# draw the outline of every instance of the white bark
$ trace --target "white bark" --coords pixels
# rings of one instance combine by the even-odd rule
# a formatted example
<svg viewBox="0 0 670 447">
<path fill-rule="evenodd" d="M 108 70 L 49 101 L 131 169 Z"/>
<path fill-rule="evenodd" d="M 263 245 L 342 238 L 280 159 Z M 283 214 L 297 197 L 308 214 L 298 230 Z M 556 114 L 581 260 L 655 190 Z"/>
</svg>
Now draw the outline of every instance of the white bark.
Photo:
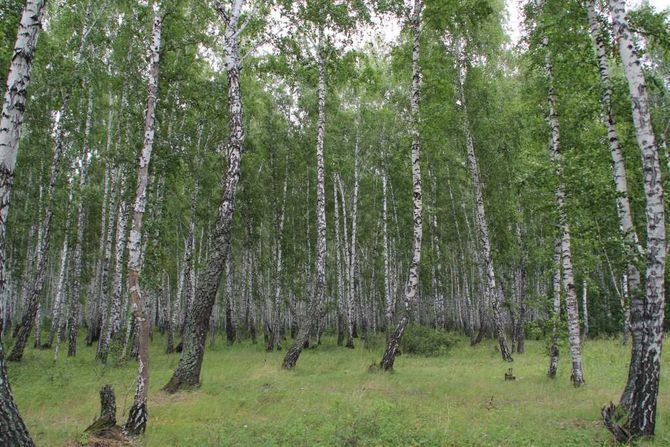
<svg viewBox="0 0 670 447">
<path fill-rule="evenodd" d="M 570 350 L 572 361 L 572 369 L 571 380 L 576 387 L 581 386 L 585 382 L 582 368 L 581 347 L 579 324 L 579 311 L 573 272 L 571 242 L 570 230 L 566 206 L 566 198 L 563 174 L 563 160 L 560 150 L 560 125 L 558 117 L 556 96 L 554 91 L 552 58 L 548 45 L 548 38 L 544 37 L 543 44 L 546 50 L 545 61 L 545 68 L 549 86 L 548 93 L 549 123 L 551 131 L 551 136 L 549 150 L 558 181 L 555 194 L 559 218 L 559 226 L 561 234 L 561 259 L 563 275 L 563 284 L 565 292 L 568 318 L 568 331 Z"/>
<path fill-rule="evenodd" d="M 466 58 L 463 49 L 459 48 L 458 63 L 459 79 L 458 84 L 460 100 L 462 109 L 463 131 L 466 143 L 468 165 L 472 179 L 473 192 L 475 203 L 475 212 L 477 228 L 479 233 L 481 252 L 485 272 L 487 297 L 491 307 L 491 315 L 502 358 L 509 362 L 513 361 L 506 337 L 501 313 L 502 295 L 496 276 L 493 260 L 488 224 L 486 216 L 482 182 L 478 162 L 475 151 L 474 142 L 470 126 L 465 91 L 465 83 L 467 75 Z"/>
<path fill-rule="evenodd" d="M 419 127 L 420 123 L 421 70 L 420 59 L 420 37 L 422 20 L 423 0 L 415 0 L 411 18 L 412 36 L 412 80 L 410 104 L 411 114 L 410 132 L 412 140 L 411 147 L 411 156 L 413 187 L 413 252 L 409 269 L 409 273 L 405 288 L 403 313 L 397 326 L 388 343 L 380 365 L 383 370 L 392 370 L 396 354 L 403 335 L 409 321 L 410 311 L 415 302 L 418 288 L 423 230 L 423 215 L 421 169 L 421 140 Z"/>
<path fill-rule="evenodd" d="M 133 435 L 138 435 L 144 432 L 148 418 L 147 404 L 148 400 L 149 374 L 149 323 L 139 283 L 141 255 L 142 223 L 146 205 L 147 186 L 149 178 L 149 165 L 153 147 L 155 128 L 155 111 L 157 102 L 160 61 L 161 36 L 163 17 L 158 0 L 153 1 L 153 24 L 148 73 L 148 95 L 144 126 L 144 143 L 138 160 L 137 177 L 137 183 L 133 208 L 133 219 L 128 244 L 128 286 L 131 297 L 132 312 L 138 328 L 138 373 L 136 390 L 133 404 L 129 412 L 128 419 L 124 426 L 124 432 Z"/>
</svg>

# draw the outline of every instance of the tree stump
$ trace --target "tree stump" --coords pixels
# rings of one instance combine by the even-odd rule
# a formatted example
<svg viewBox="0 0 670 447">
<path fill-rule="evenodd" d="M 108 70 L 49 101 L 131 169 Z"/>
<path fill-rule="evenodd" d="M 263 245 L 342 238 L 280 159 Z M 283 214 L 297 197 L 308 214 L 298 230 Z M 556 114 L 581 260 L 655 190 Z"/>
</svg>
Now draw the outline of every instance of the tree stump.
<svg viewBox="0 0 670 447">
<path fill-rule="evenodd" d="M 115 394 L 112 386 L 108 384 L 103 387 L 100 391 L 101 408 L 100 417 L 87 427 L 84 432 L 89 435 L 89 445 L 106 445 L 99 440 L 111 440 L 122 444 L 126 442 L 126 439 L 122 432 L 121 427 L 116 425 L 116 411 Z"/>
</svg>

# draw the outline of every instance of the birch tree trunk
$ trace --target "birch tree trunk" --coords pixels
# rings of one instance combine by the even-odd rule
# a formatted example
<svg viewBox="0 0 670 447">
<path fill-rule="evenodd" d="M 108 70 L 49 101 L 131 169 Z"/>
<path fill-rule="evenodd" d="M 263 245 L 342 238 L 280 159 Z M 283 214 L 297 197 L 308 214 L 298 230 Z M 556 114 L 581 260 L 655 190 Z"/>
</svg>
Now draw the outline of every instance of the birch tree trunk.
<svg viewBox="0 0 670 447">
<path fill-rule="evenodd" d="M 557 238 L 555 241 L 554 256 L 554 262 L 555 272 L 553 278 L 553 310 L 552 319 L 553 319 L 551 344 L 550 351 L 550 360 L 548 372 L 548 376 L 553 379 L 556 375 L 559 356 L 559 328 L 561 307 L 561 239 Z"/>
<path fill-rule="evenodd" d="M 621 402 L 628 417 L 624 426 L 632 438 L 652 436 L 655 430 L 657 401 L 659 388 L 665 300 L 665 274 L 667 250 L 666 243 L 662 177 L 657 146 L 653 130 L 644 74 L 627 21 L 624 0 L 610 0 L 615 34 L 628 83 L 637 142 L 642 155 L 643 180 L 646 199 L 646 226 L 647 240 L 645 286 L 645 299 L 642 306 L 632 292 L 631 327 L 634 339 L 628 383 Z M 636 332 L 641 332 L 642 344 L 637 354 L 635 345 Z M 607 423 L 606 411 L 602 411 Z"/>
<path fill-rule="evenodd" d="M 498 340 L 501 355 L 503 360 L 509 362 L 513 360 L 506 337 L 501 312 L 502 294 L 496 276 L 492 255 L 488 224 L 486 217 L 482 182 L 474 146 L 474 141 L 470 126 L 465 91 L 465 82 L 467 75 L 467 69 L 465 65 L 465 58 L 458 61 L 459 81 L 459 90 L 462 110 L 463 128 L 466 144 L 468 164 L 472 179 L 473 191 L 475 203 L 475 219 L 479 233 L 482 259 L 484 263 L 486 282 L 485 288 L 491 307 L 491 316 L 496 336 Z"/>
<path fill-rule="evenodd" d="M 111 287 L 108 287 L 108 273 L 104 274 L 103 289 L 103 303 L 107 308 L 104 324 L 102 326 L 98 348 L 98 358 L 104 365 L 107 361 L 112 337 L 119 333 L 122 326 L 123 262 L 126 245 L 126 226 L 128 217 L 127 212 L 128 205 L 126 200 L 123 196 L 125 189 L 125 174 L 121 174 L 119 189 L 118 208 L 116 218 L 114 258 L 114 271 L 112 276 Z M 111 255 L 112 235 L 112 223 L 110 214 L 110 221 L 107 241 L 106 258 L 108 253 Z M 105 273 L 109 270 L 110 261 L 106 260 L 107 265 L 104 269 Z M 108 305 L 106 298 L 109 294 L 110 299 Z"/>
<path fill-rule="evenodd" d="M 421 76 L 420 55 L 420 38 L 422 18 L 423 0 L 414 0 L 413 10 L 411 19 L 412 35 L 412 71 L 410 132 L 412 137 L 411 152 L 413 187 L 413 254 L 409 269 L 409 274 L 405 289 L 404 300 L 402 314 L 398 323 L 388 342 L 379 367 L 386 371 L 392 370 L 402 337 L 409 321 L 410 311 L 416 299 L 418 288 L 422 238 L 423 233 L 422 222 L 422 209 L 421 158 L 421 142 L 419 126 Z"/>
<path fill-rule="evenodd" d="M 354 349 L 353 332 L 353 321 L 354 307 L 356 300 L 355 292 L 356 288 L 356 278 L 355 271 L 357 263 L 357 214 L 360 176 L 359 169 L 359 145 L 360 147 L 359 126 L 357 122 L 356 127 L 355 158 L 354 181 L 354 188 L 352 201 L 351 234 L 350 256 L 349 263 L 349 291 L 347 303 L 348 331 L 348 337 L 346 347 Z"/>
<path fill-rule="evenodd" d="M 148 95 L 144 126 L 144 144 L 138 160 L 137 175 L 137 183 L 133 209 L 133 216 L 128 245 L 128 288 L 132 299 L 131 304 L 132 311 L 138 330 L 138 374 L 134 401 L 129 411 L 128 418 L 123 427 L 124 434 L 137 435 L 144 433 L 148 417 L 148 411 L 147 407 L 149 383 L 149 338 L 150 326 L 139 284 L 141 256 L 142 230 L 142 222 L 146 204 L 147 189 L 149 178 L 149 165 L 154 142 L 155 124 L 155 112 L 157 100 L 160 63 L 161 37 L 163 17 L 158 0 L 153 1 L 153 23 L 148 72 Z"/>
<path fill-rule="evenodd" d="M 338 320 L 338 346 L 342 346 L 344 342 L 345 309 L 346 303 L 344 300 L 344 286 L 342 270 L 342 247 L 340 233 L 340 221 L 338 197 L 338 181 L 339 177 L 337 173 L 334 174 L 333 189 L 334 212 L 335 234 L 335 252 L 336 258 L 337 296 Z"/>
<path fill-rule="evenodd" d="M 63 310 L 66 305 L 65 301 L 66 289 L 65 279 L 67 274 L 69 255 L 69 240 L 71 213 L 70 203 L 72 202 L 73 192 L 73 186 L 71 178 L 68 186 L 69 192 L 66 216 L 66 223 L 64 231 L 64 239 L 61 252 L 61 260 L 57 287 L 52 312 L 51 330 L 49 335 L 48 346 L 51 347 L 55 339 L 56 344 L 54 348 L 54 365 L 58 363 L 59 350 L 62 339 L 62 334 L 65 328 L 62 323 L 63 315 Z"/>
<path fill-rule="evenodd" d="M 382 215 L 383 227 L 382 231 L 383 235 L 384 278 L 384 291 L 385 313 L 385 324 L 386 342 L 389 343 L 394 320 L 394 305 L 392 297 L 391 287 L 389 246 L 388 229 L 387 191 L 387 180 L 386 170 L 382 174 Z"/>
<path fill-rule="evenodd" d="M 267 352 L 276 349 L 281 351 L 281 321 L 282 281 L 283 261 L 282 257 L 283 253 L 282 249 L 283 233 L 288 186 L 288 159 L 285 170 L 282 197 L 281 208 L 279 212 L 276 228 L 275 264 L 276 268 L 274 282 L 274 295 L 272 325 L 272 331 L 267 348 Z"/>
<path fill-rule="evenodd" d="M 579 324 L 579 311 L 573 272 L 571 242 L 570 230 L 566 206 L 566 197 L 563 176 L 563 161 L 560 149 L 560 127 L 553 81 L 553 68 L 550 51 L 548 47 L 548 38 L 544 37 L 543 44 L 546 50 L 545 61 L 545 68 L 549 85 L 548 94 L 549 122 L 551 132 L 550 153 L 558 181 L 555 193 L 559 219 L 559 227 L 561 235 L 561 259 L 568 320 L 568 333 L 572 365 L 571 381 L 576 388 L 585 383 L 582 367 L 580 331 Z"/>
<path fill-rule="evenodd" d="M 98 311 L 96 317 L 96 321 L 90 325 L 89 332 L 89 339 L 91 342 L 98 337 L 98 345 L 96 353 L 96 358 L 104 364 L 106 363 L 109 349 L 109 338 L 108 336 L 111 332 L 111 320 L 114 309 L 110 297 L 111 288 L 109 279 L 115 223 L 114 214 L 117 210 L 117 202 L 123 193 L 124 175 L 119 167 L 112 169 L 110 201 L 106 215 L 108 220 L 105 227 L 106 231 L 103 235 L 104 242 L 100 267 L 100 293 L 98 299 Z M 100 321 L 97 319 L 99 314 Z"/>
<path fill-rule="evenodd" d="M 612 87 L 609 72 L 609 64 L 601 28 L 597 18 L 594 1 L 588 1 L 587 9 L 590 31 L 595 47 L 602 87 L 601 101 L 603 110 L 603 120 L 606 126 L 613 167 L 612 173 L 616 191 L 616 201 L 620 227 L 625 244 L 628 261 L 625 274 L 626 282 L 623 287 L 625 301 L 623 305 L 625 317 L 624 339 L 630 329 L 632 336 L 632 351 L 628 380 L 620 402 L 624 406 L 629 407 L 635 385 L 636 372 L 642 353 L 642 341 L 644 302 L 642 294 L 640 273 L 637 266 L 643 255 L 637 234 L 634 227 L 628 191 L 626 170 L 612 106 Z"/>
<path fill-rule="evenodd" d="M 308 341 L 310 332 L 315 328 L 321 315 L 326 285 L 326 237 L 325 186 L 324 139 L 325 134 L 326 116 L 325 105 L 326 95 L 324 33 L 323 26 L 319 30 L 319 39 L 317 54 L 319 74 L 318 89 L 318 116 L 316 154 L 317 176 L 317 194 L 316 209 L 317 231 L 316 256 L 316 277 L 314 290 L 310 297 L 306 316 L 304 321 L 300 322 L 299 330 L 293 345 L 287 352 L 282 365 L 284 369 L 292 369 L 296 365 L 303 348 Z"/>
<path fill-rule="evenodd" d="M 230 126 L 230 136 L 228 151 L 228 169 L 222 182 L 223 196 L 218 212 L 217 222 L 211 239 L 209 251 L 210 257 L 206 266 L 197 282 L 197 288 L 192 311 L 186 328 L 182 355 L 171 379 L 163 389 L 172 394 L 183 387 L 199 386 L 200 376 L 209 321 L 230 247 L 231 243 L 231 231 L 235 193 L 240 175 L 240 158 L 245 136 L 243 120 L 243 108 L 240 81 L 241 60 L 239 53 L 239 35 L 242 30 L 239 26 L 239 20 L 244 0 L 233 0 L 230 10 L 226 9 L 222 2 L 217 2 L 217 9 L 225 22 L 224 43 L 224 65 L 228 75 L 228 87 Z"/>
<path fill-rule="evenodd" d="M 20 21 L 8 75 L 0 122 L 0 294 L 4 293 L 7 285 L 5 252 L 7 235 L 7 221 L 20 135 L 27 96 L 27 91 L 30 81 L 33 61 L 44 10 L 45 0 L 26 0 Z M 3 345 L 0 337 L 0 444 L 21 447 L 28 447 L 34 445 L 15 404 L 7 376 Z M 3 317 L 3 309 L 0 307 L 0 322 Z"/>
</svg>

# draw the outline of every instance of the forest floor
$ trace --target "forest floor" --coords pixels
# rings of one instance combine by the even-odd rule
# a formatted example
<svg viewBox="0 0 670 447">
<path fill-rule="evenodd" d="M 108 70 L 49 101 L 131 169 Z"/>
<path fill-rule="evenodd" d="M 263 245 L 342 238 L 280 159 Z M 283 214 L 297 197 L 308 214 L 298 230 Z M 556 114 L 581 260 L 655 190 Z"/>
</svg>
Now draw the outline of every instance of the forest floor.
<svg viewBox="0 0 670 447">
<path fill-rule="evenodd" d="M 570 383 L 567 349 L 563 348 L 557 380 L 547 379 L 546 343 L 542 341 L 528 341 L 526 355 L 516 355 L 513 365 L 516 381 L 503 381 L 508 365 L 502 362 L 490 341 L 473 348 L 464 339 L 445 356 L 430 358 L 403 355 L 397 359 L 394 374 L 368 372 L 368 366 L 379 361 L 383 348 L 379 342 L 372 348 L 365 348 L 359 339 L 356 350 L 335 347 L 332 339 L 326 339 L 324 345 L 304 352 L 294 372 L 279 369 L 284 352 L 265 353 L 261 344 L 244 343 L 229 347 L 221 339 L 206 351 L 200 390 L 168 395 L 161 391 L 179 358 L 178 354 L 166 355 L 164 338 L 155 335 L 151 353 L 150 421 L 145 436 L 135 444 L 150 446 L 314 446 L 319 445 L 428 446 L 614 446 L 600 419 L 600 407 L 611 400 L 617 401 L 625 379 L 630 350 L 617 340 L 594 340 L 586 342 L 584 352 L 586 386 L 576 390 Z M 65 358 L 66 348 L 57 369 L 52 365 L 52 352 L 28 349 L 21 364 L 9 364 L 10 381 L 22 415 L 38 446 L 76 445 L 99 411 L 98 391 L 105 383 L 111 383 L 117 392 L 118 419 L 122 422 L 132 401 L 136 368 L 135 362 L 101 367 L 94 362 L 95 349 L 82 343 L 77 358 Z M 665 350 L 656 440 L 642 445 L 670 446 L 670 361 Z"/>
</svg>

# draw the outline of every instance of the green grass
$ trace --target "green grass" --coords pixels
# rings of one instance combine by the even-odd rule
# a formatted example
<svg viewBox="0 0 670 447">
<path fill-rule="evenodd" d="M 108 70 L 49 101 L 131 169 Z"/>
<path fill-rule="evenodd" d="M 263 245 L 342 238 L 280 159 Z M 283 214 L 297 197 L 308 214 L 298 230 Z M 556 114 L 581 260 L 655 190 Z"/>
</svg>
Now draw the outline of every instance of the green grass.
<svg viewBox="0 0 670 447">
<path fill-rule="evenodd" d="M 500 360 L 491 341 L 472 349 L 464 339 L 446 355 L 433 358 L 402 356 L 396 360 L 396 373 L 368 373 L 368 366 L 380 359 L 382 346 L 369 350 L 359 346 L 354 351 L 335 347 L 329 338 L 324 346 L 304 352 L 295 371 L 287 372 L 280 369 L 283 352 L 266 354 L 260 345 L 243 344 L 229 347 L 220 342 L 207 350 L 200 389 L 170 396 L 160 391 L 178 360 L 178 355 L 164 355 L 164 340 L 156 335 L 152 348 L 151 371 L 150 419 L 146 435 L 136 444 L 150 446 L 268 446 L 363 445 L 380 446 L 403 445 L 452 446 L 614 446 L 598 415 L 602 404 L 619 398 L 627 371 L 628 349 L 615 340 L 588 341 L 583 349 L 587 385 L 577 390 L 570 385 L 567 352 L 564 348 L 556 381 L 546 378 L 547 359 L 544 342 L 528 342 L 526 355 L 515 355 L 514 370 L 516 382 L 503 381 L 507 365 Z M 132 399 L 136 366 L 134 362 L 102 368 L 94 362 L 94 350 L 81 344 L 78 358 L 63 358 L 58 368 L 52 366 L 52 352 L 28 349 L 21 364 L 10 364 L 10 380 L 24 420 L 38 446 L 59 446 L 79 440 L 82 432 L 99 411 L 98 392 L 102 385 L 110 382 L 116 390 L 119 418 L 122 422 Z M 656 440 L 643 445 L 670 446 L 670 400 L 668 396 L 668 356 L 664 360 Z"/>
</svg>

